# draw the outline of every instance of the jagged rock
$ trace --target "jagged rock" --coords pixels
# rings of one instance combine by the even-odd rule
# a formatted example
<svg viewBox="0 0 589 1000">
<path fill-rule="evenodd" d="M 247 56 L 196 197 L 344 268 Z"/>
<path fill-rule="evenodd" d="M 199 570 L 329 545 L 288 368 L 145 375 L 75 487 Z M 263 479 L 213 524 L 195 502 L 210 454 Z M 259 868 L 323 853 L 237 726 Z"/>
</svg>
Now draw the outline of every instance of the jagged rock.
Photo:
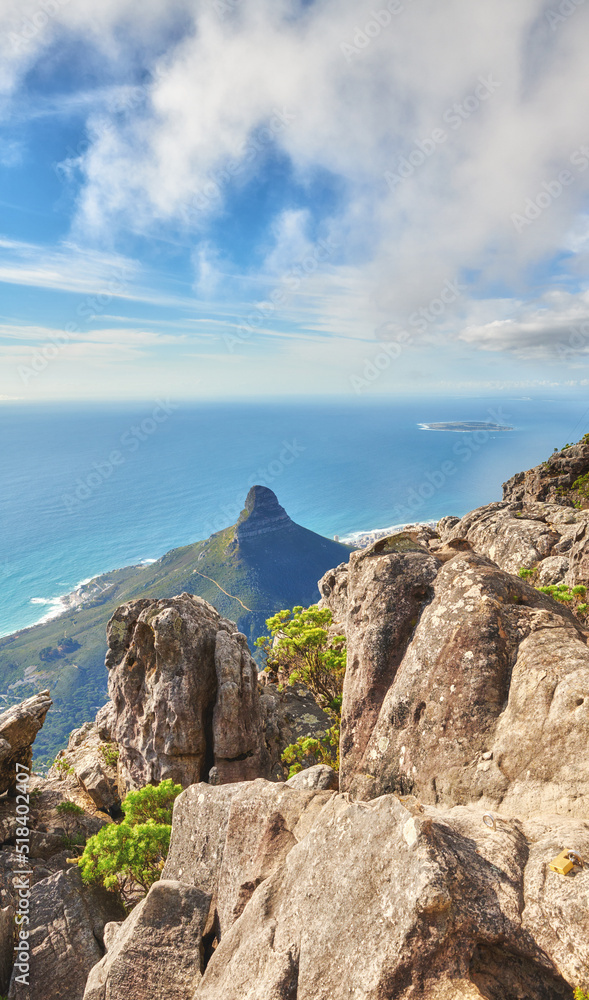
<svg viewBox="0 0 589 1000">
<path fill-rule="evenodd" d="M 95 718 L 95 725 L 100 739 L 107 743 L 111 743 L 115 742 L 114 735 L 116 720 L 116 711 L 113 704 L 110 700 L 99 710 Z"/>
<path fill-rule="evenodd" d="M 85 790 L 97 809 L 107 812 L 117 809 L 120 804 L 120 797 L 118 791 L 116 757 L 119 749 L 116 744 L 102 739 L 97 724 L 87 723 L 82 727 L 72 732 L 69 739 L 67 750 L 61 751 L 57 758 L 58 763 L 50 769 L 49 776 L 58 777 L 67 768 L 71 768 L 81 787 Z"/>
<path fill-rule="evenodd" d="M 221 936 L 193 1000 L 346 1000 L 436 998 L 483 997 L 495 1000 L 571 1000 L 571 984 L 589 979 L 589 871 L 576 869 L 575 878 L 548 873 L 546 865 L 564 845 L 589 853 L 589 824 L 559 820 L 555 828 L 539 823 L 523 826 L 498 816 L 495 831 L 484 827 L 481 812 L 460 807 L 444 814 L 429 806 L 420 812 L 407 810 L 395 796 L 384 796 L 372 802 L 352 802 L 343 794 L 329 799 L 304 837 L 287 854 L 279 866 L 255 890 L 236 922 Z"/>
<path fill-rule="evenodd" d="M 3 712 L 0 716 L 0 793 L 8 791 L 13 795 L 15 791 L 16 763 L 22 764 L 30 769 L 32 762 L 32 745 L 38 732 L 41 728 L 52 702 L 49 691 L 44 691 Z"/>
<path fill-rule="evenodd" d="M 299 684 L 295 686 L 285 685 L 281 691 L 276 683 L 265 683 L 265 675 L 261 674 L 263 686 L 260 699 L 263 716 L 266 745 L 269 758 L 269 776 L 274 780 L 283 781 L 285 776 L 285 768 L 281 761 L 281 755 L 286 747 L 296 742 L 301 737 L 321 738 L 333 724 L 332 720 L 318 705 L 308 689 Z"/>
<path fill-rule="evenodd" d="M 217 682 L 216 700 L 213 712 L 213 734 L 214 764 L 220 784 L 256 778 L 267 771 L 264 735 L 258 688 L 258 674 L 257 667 L 250 653 L 245 635 L 238 632 L 231 633 L 220 630 L 216 637 L 214 658 Z"/>
<path fill-rule="evenodd" d="M 589 438 L 551 455 L 547 461 L 525 472 L 517 473 L 503 485 L 503 499 L 509 501 L 538 501 L 555 503 L 572 508 L 574 496 L 571 492 L 575 480 L 589 471 Z"/>
<path fill-rule="evenodd" d="M 84 886 L 76 866 L 64 872 L 60 872 L 34 885 L 31 891 L 29 935 L 30 957 L 29 986 L 17 983 L 18 969 L 14 968 L 8 998 L 12 1000 L 82 1000 L 89 971 L 104 955 L 102 939 L 105 922 L 118 919 L 125 914 L 122 906 L 114 895 L 100 888 Z"/>
<path fill-rule="evenodd" d="M 273 531 L 295 528 L 294 524 L 284 508 L 280 505 L 274 492 L 267 487 L 256 485 L 249 490 L 244 507 L 237 522 L 235 532 L 235 538 L 238 543 Z"/>
<path fill-rule="evenodd" d="M 337 791 L 339 787 L 339 780 L 338 775 L 329 765 L 317 765 L 304 769 L 291 777 L 285 784 L 291 787 L 298 789 L 331 790 Z"/>
<path fill-rule="evenodd" d="M 431 586 L 440 565 L 424 547 L 404 533 L 377 541 L 368 549 L 351 554 L 348 575 L 348 606 L 346 618 L 347 662 L 341 721 L 341 758 L 340 787 L 344 790 L 349 786 L 349 777 L 358 769 L 386 694 L 393 681 L 407 645 L 424 606 L 431 598 Z"/>
<path fill-rule="evenodd" d="M 393 677 L 367 741 L 364 757 L 352 754 L 342 769 L 346 788 L 362 799 L 393 791 L 416 794 L 423 802 L 453 804 L 476 802 L 524 817 L 548 812 L 583 817 L 589 813 L 589 762 L 583 749 L 589 740 L 589 652 L 586 633 L 568 610 L 474 552 L 462 552 L 442 566 L 433 585 L 434 598 L 424 610 Z M 387 584 L 391 597 L 407 584 L 398 577 Z M 363 699 L 355 693 L 355 715 L 362 717 Z M 372 677 L 372 660 L 367 657 L 366 675 Z M 360 653 L 357 670 L 361 675 L 365 663 Z M 350 702 L 350 691 L 344 690 L 344 705 Z M 408 582 L 414 581 L 413 567 L 409 567 Z M 355 678 L 353 692 L 363 691 Z M 367 605 L 373 607 L 373 596 L 368 592 Z M 342 755 L 349 753 L 342 740 Z"/>
<path fill-rule="evenodd" d="M 192 1000 L 204 966 L 202 936 L 211 898 L 194 887 L 170 880 L 161 880 L 153 885 L 145 899 L 141 901 L 124 923 L 118 926 L 116 935 L 109 934 L 110 941 L 106 956 L 90 971 L 83 1000 L 173 1000 Z"/>
<path fill-rule="evenodd" d="M 439 522 L 438 528 L 442 539 L 446 544 L 455 544 L 462 539 L 467 539 L 475 550 L 496 562 L 503 569 L 516 575 L 521 568 L 538 570 L 537 584 L 564 582 L 571 586 L 589 583 L 589 536 L 586 531 L 589 524 L 589 511 L 575 511 L 567 507 L 544 503 L 498 502 L 474 510 L 460 520 L 446 518 Z M 431 546 L 435 556 L 439 555 L 439 548 Z"/>
<path fill-rule="evenodd" d="M 332 796 L 332 792 L 293 788 L 285 785 L 259 779 L 253 782 L 215 787 L 204 784 L 195 785 L 185 791 L 175 802 L 171 846 L 162 877 L 194 885 L 211 898 L 211 908 L 204 932 L 223 934 L 239 916 L 258 885 L 276 871 L 295 844 L 305 836 L 317 815 Z"/>
<path fill-rule="evenodd" d="M 119 747 L 119 779 L 121 793 L 169 778 L 186 786 L 207 778 L 214 765 L 220 780 L 243 780 L 267 773 L 268 767 L 257 683 L 257 669 L 244 640 L 232 622 L 222 618 L 210 604 L 200 598 L 185 594 L 171 599 L 134 601 L 119 608 L 109 623 L 106 664 L 109 671 L 109 691 L 116 715 L 113 735 Z"/>
<path fill-rule="evenodd" d="M 348 578 L 349 564 L 342 563 L 334 569 L 328 571 L 318 583 L 321 599 L 318 605 L 328 607 L 332 613 L 333 620 L 337 622 L 345 622 L 348 605 Z"/>
</svg>

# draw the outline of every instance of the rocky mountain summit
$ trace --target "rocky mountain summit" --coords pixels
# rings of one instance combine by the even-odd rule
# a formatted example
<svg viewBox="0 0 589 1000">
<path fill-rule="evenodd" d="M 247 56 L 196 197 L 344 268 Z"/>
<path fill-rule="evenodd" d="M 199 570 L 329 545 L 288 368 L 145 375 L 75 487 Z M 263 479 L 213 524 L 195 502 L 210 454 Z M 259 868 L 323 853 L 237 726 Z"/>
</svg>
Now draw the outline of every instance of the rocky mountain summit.
<svg viewBox="0 0 589 1000">
<path fill-rule="evenodd" d="M 346 635 L 348 659 L 343 692 L 339 775 L 326 766 L 312 767 L 285 782 L 280 750 L 295 737 L 327 728 L 330 722 L 297 684 L 285 691 L 260 681 L 245 638 L 238 626 L 200 597 L 140 598 L 119 606 L 109 623 L 107 664 L 110 700 L 94 720 L 75 732 L 47 781 L 35 777 L 40 802 L 31 838 L 30 983 L 25 993 L 13 971 L 9 1000 L 444 1000 L 572 1000 L 575 986 L 589 991 L 589 635 L 583 605 L 541 592 L 542 582 L 584 589 L 589 583 L 585 535 L 589 512 L 568 503 L 564 492 L 538 496 L 545 483 L 527 473 L 526 496 L 506 498 L 461 518 L 444 518 L 436 530 L 420 525 L 379 541 L 322 575 L 320 605 L 331 610 L 334 630 Z M 86 828 L 112 824 L 126 791 L 170 776 L 185 788 L 174 804 L 170 849 L 160 878 L 129 914 L 117 909 L 117 897 L 84 884 L 67 852 L 59 851 L 58 800 L 78 801 Z M 13 918 L 18 896 L 14 801 L 11 788 L 2 805 L 0 970 L 10 973 Z M 290 530 L 269 497 L 277 531 Z M 549 867 L 564 850 L 565 873 Z M 582 463 L 566 472 L 574 488 Z"/>
<path fill-rule="evenodd" d="M 348 558 L 351 549 L 293 522 L 271 489 L 256 484 L 249 491 L 237 522 L 204 540 L 168 552 L 152 564 L 127 567 L 105 574 L 80 587 L 71 606 L 55 619 L 0 639 L 0 692 L 6 706 L 51 686 L 56 709 L 49 717 L 35 749 L 37 759 L 51 760 L 72 731 L 91 718 L 106 697 L 105 664 L 107 622 L 121 605 L 139 599 L 163 600 L 185 592 L 202 597 L 223 617 L 234 621 L 252 646 L 256 638 L 263 633 L 266 618 L 285 607 L 306 606 L 318 600 L 317 580 L 330 567 Z"/>
</svg>

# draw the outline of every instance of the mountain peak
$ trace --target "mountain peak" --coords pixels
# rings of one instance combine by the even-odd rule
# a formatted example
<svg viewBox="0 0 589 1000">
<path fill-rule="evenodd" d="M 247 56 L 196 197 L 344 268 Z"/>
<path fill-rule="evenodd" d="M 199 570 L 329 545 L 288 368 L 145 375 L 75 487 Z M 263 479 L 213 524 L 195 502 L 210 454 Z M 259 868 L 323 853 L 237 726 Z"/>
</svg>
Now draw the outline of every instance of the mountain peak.
<svg viewBox="0 0 589 1000">
<path fill-rule="evenodd" d="M 280 504 L 274 492 L 269 488 L 259 485 L 254 485 L 248 493 L 243 510 L 237 522 L 235 536 L 238 542 L 260 535 L 293 526 L 293 523 L 285 510 Z"/>
</svg>

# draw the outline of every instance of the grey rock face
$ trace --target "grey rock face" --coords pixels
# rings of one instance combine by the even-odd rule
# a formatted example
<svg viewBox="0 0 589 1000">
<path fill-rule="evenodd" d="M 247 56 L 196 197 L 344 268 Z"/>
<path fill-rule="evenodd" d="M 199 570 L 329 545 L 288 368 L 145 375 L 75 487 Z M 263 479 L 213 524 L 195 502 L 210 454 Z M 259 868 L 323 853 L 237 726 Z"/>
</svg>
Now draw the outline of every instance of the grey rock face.
<svg viewBox="0 0 589 1000">
<path fill-rule="evenodd" d="M 108 951 L 104 957 L 90 972 L 84 994 L 84 1000 L 185 1000 L 191 1000 L 201 978 L 203 963 L 202 933 L 209 909 L 210 898 L 197 889 L 172 880 L 161 880 L 153 885 L 145 899 L 141 901 L 128 918 L 110 938 Z"/>
<path fill-rule="evenodd" d="M 394 679 L 422 610 L 431 598 L 431 588 L 440 564 L 425 548 L 403 533 L 377 542 L 369 548 L 351 555 L 348 574 L 348 604 L 345 626 L 348 652 L 341 721 L 341 758 L 340 787 L 345 791 L 349 786 L 351 775 L 361 768 L 369 739 L 381 709 L 383 701 Z"/>
<path fill-rule="evenodd" d="M 424 611 L 388 689 L 370 733 L 363 758 L 346 763 L 346 788 L 359 798 L 371 798 L 387 792 L 414 793 L 425 802 L 451 805 L 474 802 L 522 817 L 548 812 L 581 817 L 589 814 L 589 765 L 581 749 L 589 739 L 589 652 L 581 626 L 567 610 L 474 552 L 463 552 L 443 564 L 434 582 L 434 599 Z M 362 699 L 356 709 L 362 713 Z"/>
<path fill-rule="evenodd" d="M 185 593 L 179 597 L 157 601 L 144 599 L 121 606 L 109 622 L 107 664 L 109 671 L 109 691 L 116 715 L 113 734 L 119 746 L 119 778 L 121 793 L 169 778 L 186 786 L 206 778 L 214 765 L 221 781 L 248 779 L 268 771 L 257 683 L 257 671 L 246 644 L 233 623 L 220 617 L 214 608 L 202 599 Z"/>
<path fill-rule="evenodd" d="M 175 879 L 197 887 L 212 900 L 205 933 L 215 930 L 221 936 L 240 915 L 257 886 L 278 868 L 294 845 L 306 835 L 316 816 L 332 796 L 331 792 L 294 788 L 260 779 L 255 781 L 217 787 L 204 784 L 195 785 L 185 791 L 175 803 L 171 844 L 163 875 L 165 879 Z"/>
<path fill-rule="evenodd" d="M 267 750 L 269 757 L 269 776 L 274 780 L 284 781 L 285 769 L 280 760 L 284 748 L 296 742 L 302 735 L 320 739 L 333 724 L 329 716 L 321 710 L 308 690 L 298 684 L 294 687 L 286 686 L 281 692 L 276 683 L 265 683 L 260 698 Z M 265 674 L 261 675 L 264 683 Z"/>
<path fill-rule="evenodd" d="M 86 723 L 83 727 L 71 733 L 67 749 L 58 756 L 65 766 L 72 768 L 76 779 L 98 809 L 107 812 L 121 804 L 118 791 L 117 766 L 112 756 L 118 749 L 117 744 L 102 739 L 96 723 Z M 59 777 L 59 766 L 54 766 L 49 773 L 51 777 Z"/>
<path fill-rule="evenodd" d="M 538 501 L 558 504 L 573 507 L 572 499 L 569 493 L 575 480 L 589 471 L 589 442 L 584 441 L 554 454 L 549 457 L 547 461 L 528 471 L 518 473 L 503 485 L 503 499 L 509 501 Z"/>
<path fill-rule="evenodd" d="M 16 763 L 18 763 L 30 768 L 32 761 L 32 745 L 38 732 L 41 728 L 52 702 L 48 690 L 28 699 L 0 714 L 0 793 L 8 791 L 13 795 L 15 788 Z"/>
<path fill-rule="evenodd" d="M 304 837 L 290 849 L 277 869 L 258 885 L 236 922 L 222 935 L 193 1000 L 341 1000 L 373 1000 L 378 997 L 408 1000 L 418 997 L 453 1000 L 459 997 L 525 998 L 529 1000 L 563 1000 L 571 996 L 570 982 L 586 981 L 589 971 L 589 911 L 585 907 L 589 885 L 589 873 L 581 871 L 567 882 L 545 869 L 560 844 L 578 843 L 580 852 L 589 850 L 589 824 L 560 820 L 557 829 L 539 822 L 527 827 L 498 817 L 495 831 L 483 826 L 481 811 L 460 808 L 444 813 L 429 807 L 406 808 L 390 794 L 369 803 L 351 802 L 341 794 L 328 800 Z"/>
<path fill-rule="evenodd" d="M 82 1000 L 89 971 L 103 956 L 102 936 L 106 922 L 124 917 L 124 910 L 112 893 L 108 893 L 101 889 L 84 886 L 77 868 L 71 868 L 64 872 L 60 872 L 36 884 L 31 890 L 30 905 L 30 982 L 28 986 L 15 982 L 19 972 L 14 969 L 8 997 L 13 1000 Z"/>
<path fill-rule="evenodd" d="M 241 513 L 236 526 L 235 538 L 239 544 L 246 540 L 281 529 L 283 530 L 294 524 L 284 508 L 280 505 L 274 492 L 266 487 L 256 485 L 251 488 L 247 496 L 244 509 Z"/>
<path fill-rule="evenodd" d="M 461 538 L 467 539 L 475 550 L 491 559 L 508 572 L 515 574 L 522 568 L 538 570 L 537 584 L 542 585 L 564 582 L 571 586 L 589 583 L 589 510 L 580 511 L 552 503 L 510 501 L 491 504 L 474 510 L 461 519 L 445 518 L 437 525 L 442 539 L 447 542 Z"/>
</svg>

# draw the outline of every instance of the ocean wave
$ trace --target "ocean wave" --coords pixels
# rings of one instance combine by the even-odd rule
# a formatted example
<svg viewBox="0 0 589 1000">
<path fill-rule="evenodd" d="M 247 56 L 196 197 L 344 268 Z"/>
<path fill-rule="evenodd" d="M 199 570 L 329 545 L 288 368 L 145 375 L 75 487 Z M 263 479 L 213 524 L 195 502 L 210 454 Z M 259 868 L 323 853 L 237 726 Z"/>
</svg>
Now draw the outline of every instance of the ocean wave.
<svg viewBox="0 0 589 1000">
<path fill-rule="evenodd" d="M 364 541 L 367 539 L 374 541 L 400 532 L 417 525 L 422 525 L 433 528 L 437 525 L 439 518 L 434 520 L 405 522 L 406 523 L 395 524 L 385 528 L 370 529 L 353 532 L 339 539 L 341 543 L 353 545 L 360 541 Z"/>
</svg>

